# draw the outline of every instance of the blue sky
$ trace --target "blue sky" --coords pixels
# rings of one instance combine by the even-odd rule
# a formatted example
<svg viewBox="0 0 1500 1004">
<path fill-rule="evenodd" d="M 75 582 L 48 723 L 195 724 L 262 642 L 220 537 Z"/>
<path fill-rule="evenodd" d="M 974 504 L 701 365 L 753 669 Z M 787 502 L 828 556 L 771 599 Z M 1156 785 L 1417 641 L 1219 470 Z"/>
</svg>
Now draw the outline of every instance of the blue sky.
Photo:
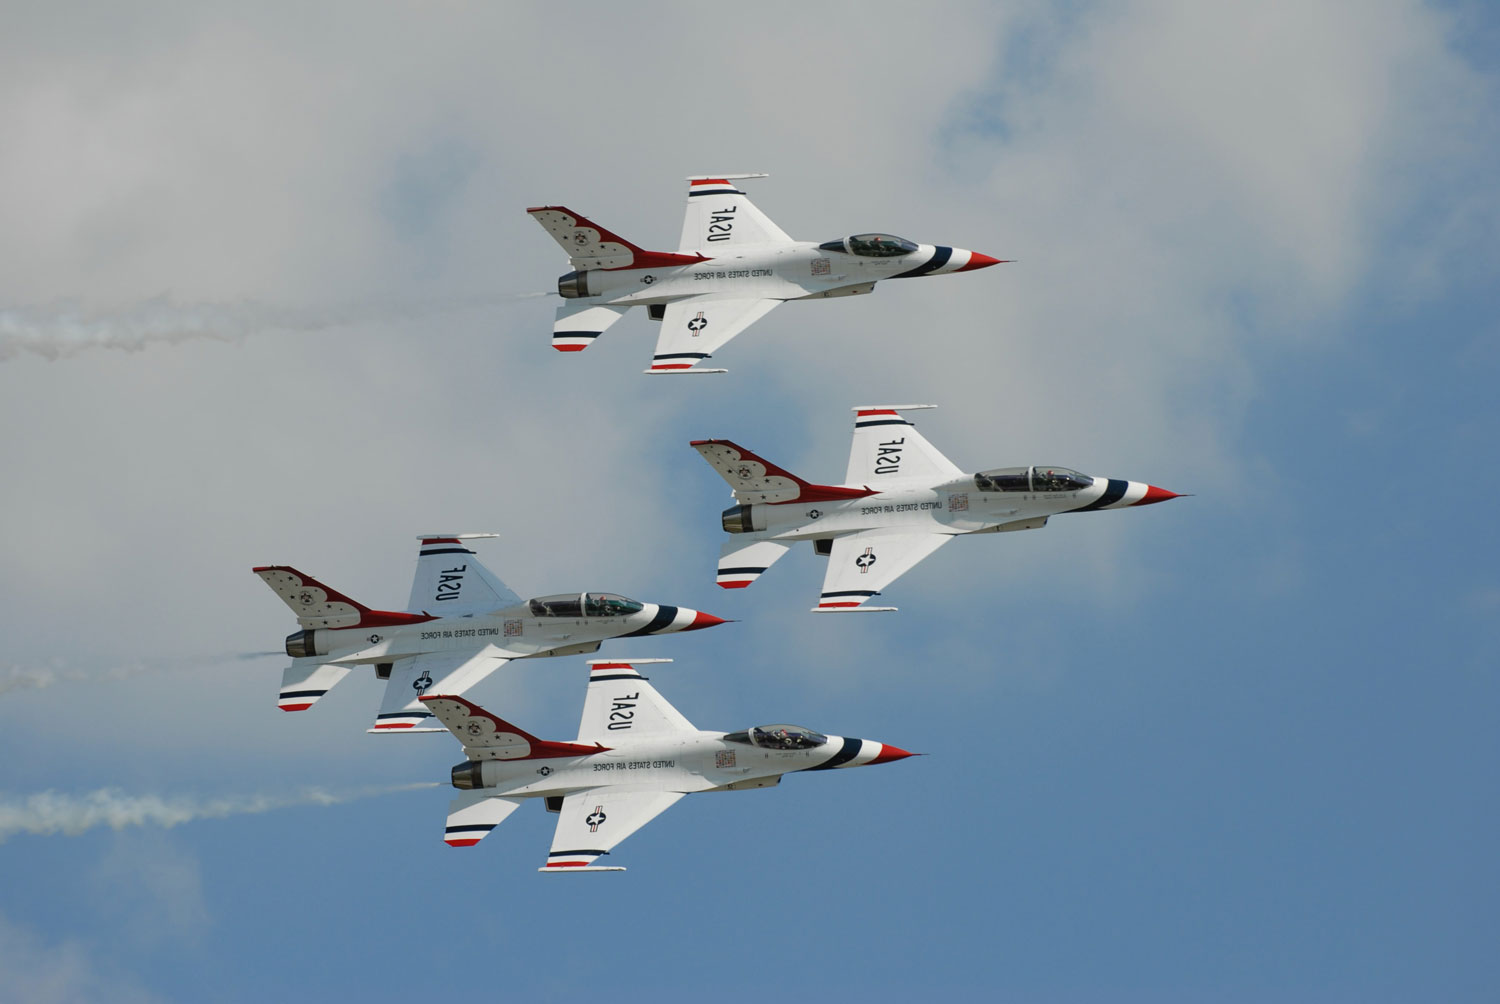
<svg viewBox="0 0 1500 1004">
<path fill-rule="evenodd" d="M 0 58 L 0 463 L 0 979 L 18 1001 L 237 1001 L 456 992 L 635 1000 L 778 991 L 896 1000 L 935 990 L 1023 1002 L 1488 1000 L 1497 979 L 1497 532 L 1485 506 L 1496 494 L 1496 20 L 1485 6 L 1375 5 L 945 4 L 939 17 L 903 6 L 766 4 L 738 13 L 665 5 L 656 19 L 609 8 L 266 7 L 236 15 L 175 5 L 21 10 Z M 441 844 L 447 787 L 353 795 L 443 779 L 461 754 L 447 736 L 367 737 L 379 690 L 354 676 L 306 715 L 274 709 L 281 660 L 238 657 L 279 647 L 292 622 L 248 568 L 290 562 L 373 606 L 403 602 L 418 532 L 496 530 L 482 557 L 523 596 L 593 587 L 706 609 L 739 623 L 610 653 L 676 659 L 650 675 L 689 718 L 706 729 L 785 720 L 929 753 L 888 767 L 790 778 L 775 790 L 687 798 L 616 851 L 625 875 L 539 877 L 553 818 L 528 806 L 472 851 Z M 1194 494 L 1167 506 L 1058 518 L 1045 530 L 956 542 L 887 590 L 898 615 L 813 617 L 821 560 L 797 550 L 742 593 L 712 585 L 724 488 L 686 441 L 729 436 L 813 481 L 844 470 L 852 404 L 931 401 L 919 427 L 962 468 L 1048 462 Z M 983 273 L 884 286 L 872 297 L 784 307 L 720 353 L 727 377 L 669 382 L 640 377 L 652 333 L 631 316 L 577 357 L 552 352 L 547 291 L 565 266 L 523 207 L 564 203 L 647 247 L 671 248 L 688 173 L 768 170 L 750 194 L 790 234 L 819 240 L 875 228 L 1017 260 Z M 184 822 L 36 835 L 32 796 L 297 801 L 314 788 L 350 799 Z M 472 696 L 539 735 L 571 737 L 587 672 L 580 658 L 526 662 L 485 682 Z M 77 33 L 78 18 L 109 20 L 97 40 Z"/>
</svg>

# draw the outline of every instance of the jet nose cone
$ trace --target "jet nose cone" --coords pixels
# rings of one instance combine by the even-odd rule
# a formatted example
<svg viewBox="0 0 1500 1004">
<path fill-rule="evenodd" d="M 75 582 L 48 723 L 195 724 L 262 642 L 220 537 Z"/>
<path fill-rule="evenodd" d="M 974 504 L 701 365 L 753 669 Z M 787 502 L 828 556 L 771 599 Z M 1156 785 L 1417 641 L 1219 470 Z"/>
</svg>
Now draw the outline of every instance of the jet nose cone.
<svg viewBox="0 0 1500 1004">
<path fill-rule="evenodd" d="M 1140 505 L 1152 504 L 1180 497 L 1179 493 L 1172 492 L 1155 486 L 1148 485 L 1145 495 L 1135 504 Z"/>
<path fill-rule="evenodd" d="M 881 751 L 873 760 L 869 761 L 870 765 L 892 762 L 912 756 L 919 755 L 894 746 L 886 744 L 881 744 Z"/>
<path fill-rule="evenodd" d="M 681 630 L 691 631 L 731 622 L 705 612 L 693 611 L 693 620 Z"/>
<path fill-rule="evenodd" d="M 976 252 L 969 252 L 970 256 L 969 262 L 957 271 L 964 271 L 975 270 L 992 266 L 997 264 L 1004 263 L 1004 261 L 982 253 Z"/>
</svg>

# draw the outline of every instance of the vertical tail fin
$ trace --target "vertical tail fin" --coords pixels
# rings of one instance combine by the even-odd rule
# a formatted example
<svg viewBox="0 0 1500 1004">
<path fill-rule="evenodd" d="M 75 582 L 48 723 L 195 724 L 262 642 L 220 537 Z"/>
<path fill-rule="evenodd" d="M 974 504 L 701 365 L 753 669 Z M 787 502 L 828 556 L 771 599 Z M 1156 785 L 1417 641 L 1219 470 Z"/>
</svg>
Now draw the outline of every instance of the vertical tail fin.
<svg viewBox="0 0 1500 1004">
<path fill-rule="evenodd" d="M 736 500 L 748 503 L 769 503 L 827 501 L 860 498 L 875 494 L 872 489 L 812 484 L 728 440 L 699 440 L 690 443 L 733 489 Z"/>
<path fill-rule="evenodd" d="M 648 251 L 563 206 L 530 207 L 527 211 L 546 230 L 569 256 L 571 266 L 575 269 L 600 269 L 662 267 L 690 264 L 707 259 L 700 255 Z"/>
</svg>

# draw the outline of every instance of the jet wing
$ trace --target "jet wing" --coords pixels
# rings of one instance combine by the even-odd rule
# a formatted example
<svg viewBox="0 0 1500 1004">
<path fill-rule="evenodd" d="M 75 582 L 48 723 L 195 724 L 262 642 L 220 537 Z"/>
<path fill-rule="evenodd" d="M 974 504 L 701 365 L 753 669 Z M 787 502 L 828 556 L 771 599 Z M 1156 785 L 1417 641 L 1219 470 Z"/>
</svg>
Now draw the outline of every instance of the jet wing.
<svg viewBox="0 0 1500 1004">
<path fill-rule="evenodd" d="M 654 736 L 695 730 L 690 722 L 654 688 L 636 667 L 643 664 L 669 662 L 671 659 L 605 660 L 589 660 L 590 676 L 578 734 L 579 742 L 604 742 L 612 737 Z"/>
<path fill-rule="evenodd" d="M 877 405 L 855 407 L 856 419 L 845 484 L 861 484 L 878 488 L 881 483 L 916 477 L 937 481 L 964 477 L 964 472 L 933 447 L 900 412 L 935 407 L 930 405 Z"/>
<path fill-rule="evenodd" d="M 380 710 L 371 732 L 409 731 L 429 724 L 434 716 L 418 699 L 428 692 L 453 696 L 460 695 L 511 659 L 491 646 L 477 652 L 470 650 L 429 654 L 396 661 L 387 682 Z M 443 731 L 435 728 L 421 731 Z"/>
<path fill-rule="evenodd" d="M 726 372 L 721 369 L 693 369 L 696 365 L 783 301 L 767 298 L 722 298 L 714 294 L 700 294 L 667 304 L 651 368 L 647 373 Z"/>
<path fill-rule="evenodd" d="M 451 846 L 458 847 L 474 846 L 522 804 L 523 799 L 497 796 L 490 791 L 466 791 L 451 801 L 446 823 L 444 841 Z"/>
<path fill-rule="evenodd" d="M 778 227 L 733 184 L 734 179 L 765 177 L 762 173 L 691 177 L 679 253 L 698 253 L 710 256 L 722 256 L 731 249 L 754 245 L 792 242 L 792 238 Z"/>
<path fill-rule="evenodd" d="M 422 537 L 408 610 L 446 616 L 491 612 L 521 603 L 520 598 L 478 561 L 473 550 L 466 545 L 468 540 L 496 536 L 492 534 L 435 534 Z"/>
<path fill-rule="evenodd" d="M 877 530 L 862 531 L 834 539 L 817 612 L 831 612 L 855 610 L 895 610 L 895 607 L 861 607 L 864 603 L 951 539 L 953 535 L 935 532 Z"/>
<path fill-rule="evenodd" d="M 613 848 L 680 799 L 684 792 L 639 789 L 625 786 L 608 786 L 572 793 L 564 798 L 546 866 L 538 870 L 544 872 L 592 871 L 624 871 L 622 867 L 590 866 L 596 858 L 609 853 Z"/>
</svg>

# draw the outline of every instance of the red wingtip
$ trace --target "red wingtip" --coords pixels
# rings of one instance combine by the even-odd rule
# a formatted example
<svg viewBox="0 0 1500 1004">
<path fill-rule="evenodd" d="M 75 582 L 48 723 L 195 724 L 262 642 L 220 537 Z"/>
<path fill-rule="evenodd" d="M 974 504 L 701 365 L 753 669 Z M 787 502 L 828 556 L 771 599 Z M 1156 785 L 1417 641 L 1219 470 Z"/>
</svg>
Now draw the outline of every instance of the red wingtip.
<svg viewBox="0 0 1500 1004">
<path fill-rule="evenodd" d="M 1157 503 L 1179 497 L 1182 497 L 1177 493 L 1173 492 L 1154 486 L 1148 485 L 1146 494 L 1134 505 L 1144 505 Z"/>
<path fill-rule="evenodd" d="M 562 344 L 554 344 L 553 346 L 557 351 L 564 352 L 576 352 L 583 351 L 587 346 L 582 345 Z"/>
<path fill-rule="evenodd" d="M 970 261 L 957 271 L 961 272 L 980 269 L 1007 262 L 1003 260 L 978 252 L 970 252 Z"/>
<path fill-rule="evenodd" d="M 695 616 L 693 622 L 684 629 L 690 631 L 714 626 L 729 622 L 724 619 L 715 616 L 701 611 L 695 611 Z"/>
<path fill-rule="evenodd" d="M 751 581 L 727 581 L 717 583 L 721 588 L 730 589 L 747 588 Z"/>
<path fill-rule="evenodd" d="M 870 761 L 870 765 L 879 764 L 906 758 L 916 754 L 888 744 L 882 744 L 882 751 L 876 758 Z"/>
</svg>

